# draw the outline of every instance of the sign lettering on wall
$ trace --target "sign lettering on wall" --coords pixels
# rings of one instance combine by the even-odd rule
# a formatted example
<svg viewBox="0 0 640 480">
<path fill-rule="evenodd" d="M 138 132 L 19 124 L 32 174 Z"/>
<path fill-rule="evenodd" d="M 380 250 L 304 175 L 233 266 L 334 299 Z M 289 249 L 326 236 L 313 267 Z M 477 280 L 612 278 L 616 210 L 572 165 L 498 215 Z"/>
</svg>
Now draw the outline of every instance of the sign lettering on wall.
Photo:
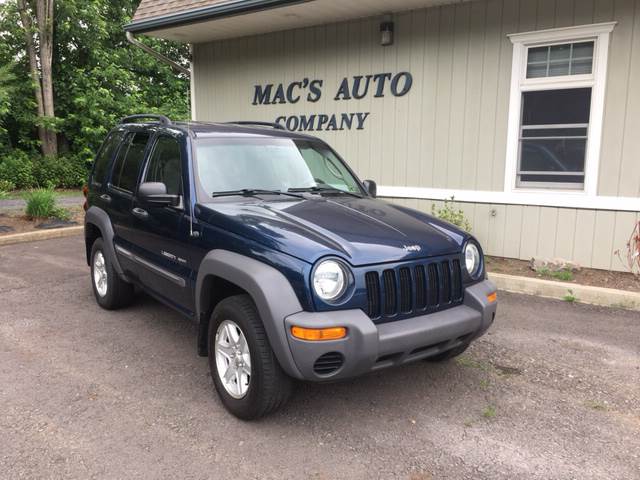
<svg viewBox="0 0 640 480">
<path fill-rule="evenodd" d="M 333 92 L 332 100 L 337 102 L 347 100 L 361 100 L 367 97 L 378 98 L 383 98 L 387 95 L 401 97 L 410 92 L 413 82 L 412 74 L 408 72 L 400 72 L 395 74 L 389 73 L 382 73 L 356 76 L 343 78 Z M 304 78 L 301 80 L 288 83 L 255 85 L 252 104 L 256 106 L 261 105 L 272 105 L 295 104 L 305 102 L 313 104 L 319 101 L 323 95 L 324 80 Z M 344 113 L 335 114 L 315 113 L 287 116 L 283 115 L 276 117 L 275 122 L 292 131 L 310 131 L 363 130 L 371 112 Z"/>
</svg>

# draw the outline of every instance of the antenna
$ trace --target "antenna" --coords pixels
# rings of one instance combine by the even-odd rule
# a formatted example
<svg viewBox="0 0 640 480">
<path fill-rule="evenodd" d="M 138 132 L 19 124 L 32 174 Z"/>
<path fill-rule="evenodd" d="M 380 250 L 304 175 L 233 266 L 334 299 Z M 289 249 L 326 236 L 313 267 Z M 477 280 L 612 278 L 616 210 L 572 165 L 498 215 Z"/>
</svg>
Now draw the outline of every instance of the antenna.
<svg viewBox="0 0 640 480">
<path fill-rule="evenodd" d="M 188 144 L 191 167 L 191 172 L 189 173 L 193 176 L 194 186 L 196 181 L 194 167 L 194 161 L 192 139 L 191 125 L 192 117 L 195 111 L 192 85 L 193 79 L 193 64 L 191 59 L 190 77 L 190 86 L 188 95 L 190 111 L 187 120 Z M 190 238 L 200 238 L 200 231 L 194 231 L 193 225 L 195 213 L 194 204 L 194 199 L 190 195 L 189 207 L 190 211 L 189 224 L 189 232 Z M 190 52 L 193 56 L 192 49 L 192 45 L 190 45 Z"/>
</svg>

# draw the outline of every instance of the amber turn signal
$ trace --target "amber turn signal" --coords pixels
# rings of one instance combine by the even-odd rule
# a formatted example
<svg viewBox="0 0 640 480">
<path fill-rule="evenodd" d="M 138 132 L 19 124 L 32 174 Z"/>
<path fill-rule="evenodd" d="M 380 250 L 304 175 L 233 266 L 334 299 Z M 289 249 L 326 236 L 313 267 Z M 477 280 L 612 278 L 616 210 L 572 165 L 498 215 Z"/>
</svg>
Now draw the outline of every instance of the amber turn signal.
<svg viewBox="0 0 640 480">
<path fill-rule="evenodd" d="M 487 295 L 487 299 L 489 303 L 493 303 L 494 302 L 497 300 L 497 292 L 493 292 L 493 293 Z"/>
<path fill-rule="evenodd" d="M 296 338 L 309 341 L 322 341 L 342 339 L 342 338 L 346 337 L 347 331 L 346 327 L 335 327 L 319 329 L 312 329 L 294 326 L 291 329 L 292 335 Z"/>
</svg>

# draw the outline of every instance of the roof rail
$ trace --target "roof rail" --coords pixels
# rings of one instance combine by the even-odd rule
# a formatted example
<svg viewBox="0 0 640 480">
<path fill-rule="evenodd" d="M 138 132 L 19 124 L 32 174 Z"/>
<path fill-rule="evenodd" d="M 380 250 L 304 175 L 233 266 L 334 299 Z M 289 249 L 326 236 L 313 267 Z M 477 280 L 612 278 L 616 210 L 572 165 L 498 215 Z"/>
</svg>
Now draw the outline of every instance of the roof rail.
<svg viewBox="0 0 640 480">
<path fill-rule="evenodd" d="M 120 124 L 127 123 L 134 123 L 135 120 L 142 119 L 154 119 L 158 121 L 162 125 L 170 125 L 172 124 L 171 120 L 167 117 L 163 115 L 155 114 L 136 114 L 134 115 L 126 116 L 120 120 Z"/>
<path fill-rule="evenodd" d="M 232 124 L 248 126 L 258 126 L 269 127 L 280 130 L 286 130 L 284 126 L 278 123 L 273 122 L 253 121 L 234 121 L 230 122 L 225 123 Z"/>
</svg>

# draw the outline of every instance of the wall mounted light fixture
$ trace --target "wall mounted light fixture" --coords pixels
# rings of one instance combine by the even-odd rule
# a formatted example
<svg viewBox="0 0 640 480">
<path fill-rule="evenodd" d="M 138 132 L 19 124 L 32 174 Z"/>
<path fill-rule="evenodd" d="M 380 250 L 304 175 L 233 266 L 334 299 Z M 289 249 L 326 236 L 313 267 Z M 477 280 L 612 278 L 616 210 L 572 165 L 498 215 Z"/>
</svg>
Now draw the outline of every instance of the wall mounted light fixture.
<svg viewBox="0 0 640 480">
<path fill-rule="evenodd" d="M 384 21 L 380 24 L 381 40 L 381 46 L 389 46 L 393 44 L 394 38 L 394 22 L 390 21 Z"/>
</svg>

